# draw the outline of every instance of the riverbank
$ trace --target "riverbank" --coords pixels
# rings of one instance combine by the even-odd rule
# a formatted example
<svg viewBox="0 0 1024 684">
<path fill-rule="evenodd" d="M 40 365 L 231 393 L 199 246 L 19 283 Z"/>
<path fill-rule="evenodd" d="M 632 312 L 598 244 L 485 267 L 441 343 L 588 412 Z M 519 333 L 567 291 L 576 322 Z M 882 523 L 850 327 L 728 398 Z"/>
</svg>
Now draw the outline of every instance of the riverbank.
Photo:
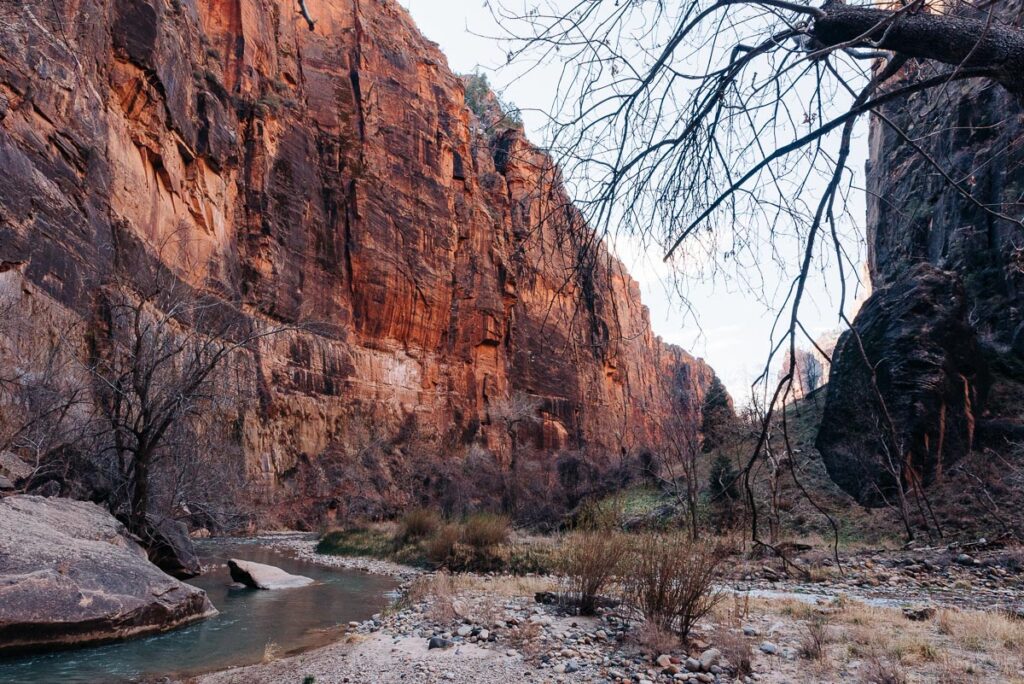
<svg viewBox="0 0 1024 684">
<path fill-rule="evenodd" d="M 287 539 L 286 543 L 298 557 L 331 566 L 400 573 L 404 598 L 396 607 L 362 623 L 352 623 L 341 642 L 293 657 L 207 675 L 191 681 L 200 684 L 271 684 L 283 681 L 341 683 L 534 681 L 539 682 L 822 682 L 1024 682 L 1024 623 L 993 606 L 989 611 L 958 607 L 955 602 L 946 602 L 941 591 L 929 596 L 925 577 L 903 603 L 884 604 L 870 593 L 883 575 L 893 575 L 884 561 L 855 559 L 844 578 L 807 585 L 752 579 L 727 582 L 729 594 L 699 626 L 688 650 L 647 629 L 619 609 L 606 609 L 591 619 L 568 615 L 556 606 L 536 602 L 536 593 L 559 589 L 556 578 L 466 574 L 447 575 L 379 565 L 385 561 L 315 555 L 312 542 Z M 981 564 L 947 566 L 932 563 L 935 586 L 943 589 L 953 574 L 988 571 Z M 1016 592 L 1009 584 L 991 592 Z"/>
</svg>

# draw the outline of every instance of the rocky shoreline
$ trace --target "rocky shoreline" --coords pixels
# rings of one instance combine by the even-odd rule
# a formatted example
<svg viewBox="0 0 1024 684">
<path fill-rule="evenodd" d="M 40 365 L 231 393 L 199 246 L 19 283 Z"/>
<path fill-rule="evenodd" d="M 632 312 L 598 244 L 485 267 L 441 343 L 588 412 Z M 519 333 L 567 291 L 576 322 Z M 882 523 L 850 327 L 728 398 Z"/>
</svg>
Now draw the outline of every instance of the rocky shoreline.
<svg viewBox="0 0 1024 684">
<path fill-rule="evenodd" d="M 350 623 L 342 642 L 293 657 L 207 675 L 196 680 L 199 684 L 271 683 L 312 678 L 317 684 L 337 683 L 538 681 L 652 684 L 656 682 L 797 682 L 864 681 L 876 661 L 859 654 L 839 636 L 857 629 L 866 616 L 878 622 L 877 631 L 891 630 L 893 640 L 911 627 L 919 631 L 928 627 L 937 609 L 963 602 L 949 599 L 943 590 L 970 581 L 986 590 L 978 600 L 999 611 L 1006 599 L 1021 599 L 1020 574 L 1005 570 L 995 553 L 944 565 L 930 561 L 931 580 L 921 575 L 912 592 L 907 587 L 922 563 L 891 563 L 882 557 L 849 559 L 847 574 L 841 579 L 810 584 L 768 579 L 748 572 L 730 582 L 728 597 L 686 650 L 666 646 L 660 650 L 644 640 L 642 624 L 633 617 L 608 608 L 591 619 L 567 614 L 559 607 L 536 601 L 536 593 L 558 589 L 557 579 L 546 577 L 431 573 L 375 559 L 318 555 L 313 540 L 292 538 L 268 539 L 270 544 L 310 562 L 384 574 L 400 579 L 403 598 L 391 608 L 362 623 Z M 820 662 L 806 659 L 806 625 L 821 619 L 835 619 L 834 641 L 846 649 L 827 672 Z M 1024 681 L 1024 660 L 1017 665 L 1002 663 L 999 676 L 949 681 Z M 985 671 L 985 659 L 963 654 L 968 671 Z M 873 607 L 874 598 L 893 600 L 892 608 Z M 896 607 L 896 590 L 906 598 Z M 1006 676 L 1018 667 L 1019 680 Z M 741 668 L 729 659 L 747 659 Z M 931 607 L 923 613 L 913 612 L 922 605 Z"/>
</svg>

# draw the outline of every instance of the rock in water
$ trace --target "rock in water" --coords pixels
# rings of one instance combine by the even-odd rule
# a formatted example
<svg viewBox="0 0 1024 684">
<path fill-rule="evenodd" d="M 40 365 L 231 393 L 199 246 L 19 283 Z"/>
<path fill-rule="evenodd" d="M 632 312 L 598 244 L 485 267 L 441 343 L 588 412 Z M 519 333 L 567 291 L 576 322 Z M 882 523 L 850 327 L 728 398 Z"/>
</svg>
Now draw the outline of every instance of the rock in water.
<svg viewBox="0 0 1024 684">
<path fill-rule="evenodd" d="M 93 503 L 31 496 L 15 496 L 0 500 L 0 654 L 95 643 L 168 630 L 217 613 L 203 591 L 170 577 L 149 562 L 145 551 L 136 543 L 123 526 L 105 510 Z"/>
<path fill-rule="evenodd" d="M 147 516 L 148 527 L 145 541 L 151 561 L 167 573 L 179 579 L 187 579 L 198 576 L 201 572 L 201 566 L 186 525 L 172 519 Z"/>
<path fill-rule="evenodd" d="M 229 559 L 228 564 L 232 579 L 250 588 L 268 590 L 295 588 L 309 585 L 315 581 L 310 578 L 290 574 L 274 566 L 236 559 Z"/>
</svg>

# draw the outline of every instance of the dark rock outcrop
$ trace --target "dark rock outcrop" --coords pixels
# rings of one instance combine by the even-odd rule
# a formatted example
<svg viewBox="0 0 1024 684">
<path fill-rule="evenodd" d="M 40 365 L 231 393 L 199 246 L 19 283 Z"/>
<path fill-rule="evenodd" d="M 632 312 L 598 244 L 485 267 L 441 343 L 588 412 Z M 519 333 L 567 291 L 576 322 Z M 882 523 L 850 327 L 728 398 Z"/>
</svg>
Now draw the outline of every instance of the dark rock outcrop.
<svg viewBox="0 0 1024 684">
<path fill-rule="evenodd" d="M 179 579 L 187 579 L 198 576 L 201 572 L 201 566 L 187 527 L 184 523 L 168 518 L 161 518 L 150 515 L 148 519 L 148 525 L 143 541 L 151 561 L 165 572 Z"/>
<path fill-rule="evenodd" d="M 862 332 L 870 361 L 885 375 L 882 393 L 893 414 L 901 458 L 927 481 L 941 479 L 944 471 L 982 441 L 1004 450 L 1007 436 L 1022 433 L 1019 399 L 1024 375 L 1024 232 L 1019 222 L 1024 213 L 1024 105 L 998 84 L 979 79 L 947 85 L 885 106 L 883 112 L 968 192 L 971 199 L 955 188 L 893 128 L 876 116 L 872 118 L 867 183 L 869 268 L 875 293 L 856 318 L 855 327 Z M 818 447 L 839 485 L 865 502 L 878 501 L 871 489 L 886 476 L 877 468 L 880 436 L 885 421 L 877 402 L 862 394 L 870 381 L 870 372 L 848 336 L 836 351 Z M 996 19 L 1020 27 L 1024 21 L 1024 1 L 1011 0 L 991 6 Z M 913 62 L 904 67 L 903 78 L 915 77 L 923 67 Z M 977 15 L 984 21 L 988 15 L 987 7 Z M 960 12 L 976 12 L 963 4 Z"/>
<path fill-rule="evenodd" d="M 27 496 L 15 496 L 0 500 L 0 654 L 89 644 L 164 631 L 216 614 L 204 591 L 171 578 L 149 562 L 145 552 L 109 513 L 92 503 Z"/>
<path fill-rule="evenodd" d="M 942 468 L 973 447 L 976 423 L 976 407 L 983 404 L 988 385 L 988 373 L 974 332 L 967 320 L 966 296 L 957 275 L 922 263 L 888 286 L 878 290 L 866 301 L 851 331 L 843 335 L 835 349 L 824 415 L 834 417 L 822 423 L 816 443 L 833 480 L 863 503 L 880 504 L 892 496 L 893 474 L 906 471 L 907 482 L 928 483 L 941 476 Z"/>
</svg>

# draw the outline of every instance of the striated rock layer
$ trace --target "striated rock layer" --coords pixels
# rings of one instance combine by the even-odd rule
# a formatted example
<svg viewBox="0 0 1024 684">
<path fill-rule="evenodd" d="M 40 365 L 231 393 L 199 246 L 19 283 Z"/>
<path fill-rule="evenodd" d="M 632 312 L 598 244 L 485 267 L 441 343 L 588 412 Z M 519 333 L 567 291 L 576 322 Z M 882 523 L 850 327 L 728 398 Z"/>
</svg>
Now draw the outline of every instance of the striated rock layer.
<svg viewBox="0 0 1024 684">
<path fill-rule="evenodd" d="M 1024 105 L 1012 95 L 991 81 L 977 80 L 956 83 L 885 106 L 885 116 L 914 140 L 972 199 L 950 185 L 927 159 L 896 130 L 875 116 L 871 121 L 871 152 L 867 176 L 869 267 L 875 291 L 853 323 L 864 345 L 863 352 L 852 334 L 846 334 L 837 346 L 818 446 L 835 481 L 864 502 L 883 503 L 892 484 L 891 472 L 905 471 L 910 484 L 934 482 L 969 452 L 988 446 L 1004 454 L 1024 433 L 1020 418 L 1021 384 L 1024 380 L 1024 233 L 1019 221 L 1024 212 Z M 1014 0 L 993 6 L 994 17 L 1019 27 L 1024 23 L 1024 3 Z M 889 415 L 879 404 L 864 356 L 877 368 L 877 382 Z M 921 67 L 911 62 L 903 73 L 913 77 Z"/>
<path fill-rule="evenodd" d="M 564 490 L 575 489 L 581 473 L 602 472 L 663 442 L 657 417 L 673 409 L 667 378 L 699 396 L 713 374 L 702 362 L 654 337 L 635 281 L 599 246 L 567 201 L 547 160 L 515 130 L 489 131 L 464 105 L 464 85 L 393 0 L 306 0 L 315 28 L 312 32 L 290 2 L 271 0 L 57 0 L 0 9 L 0 278 L 17 278 L 18 297 L 47 312 L 30 319 L 42 335 L 61 316 L 95 322 L 98 292 L 110 275 L 164 265 L 193 288 L 216 291 L 262 325 L 303 323 L 303 329 L 263 339 L 258 353 L 235 364 L 245 371 L 252 402 L 238 408 L 238 431 L 250 471 L 265 485 L 265 502 L 301 520 L 325 511 L 378 512 L 451 488 L 450 482 L 418 466 L 480 458 L 507 473 L 527 451 L 536 463 L 561 463 L 557 475 Z M 541 466 L 538 477 L 557 477 Z"/>
</svg>

